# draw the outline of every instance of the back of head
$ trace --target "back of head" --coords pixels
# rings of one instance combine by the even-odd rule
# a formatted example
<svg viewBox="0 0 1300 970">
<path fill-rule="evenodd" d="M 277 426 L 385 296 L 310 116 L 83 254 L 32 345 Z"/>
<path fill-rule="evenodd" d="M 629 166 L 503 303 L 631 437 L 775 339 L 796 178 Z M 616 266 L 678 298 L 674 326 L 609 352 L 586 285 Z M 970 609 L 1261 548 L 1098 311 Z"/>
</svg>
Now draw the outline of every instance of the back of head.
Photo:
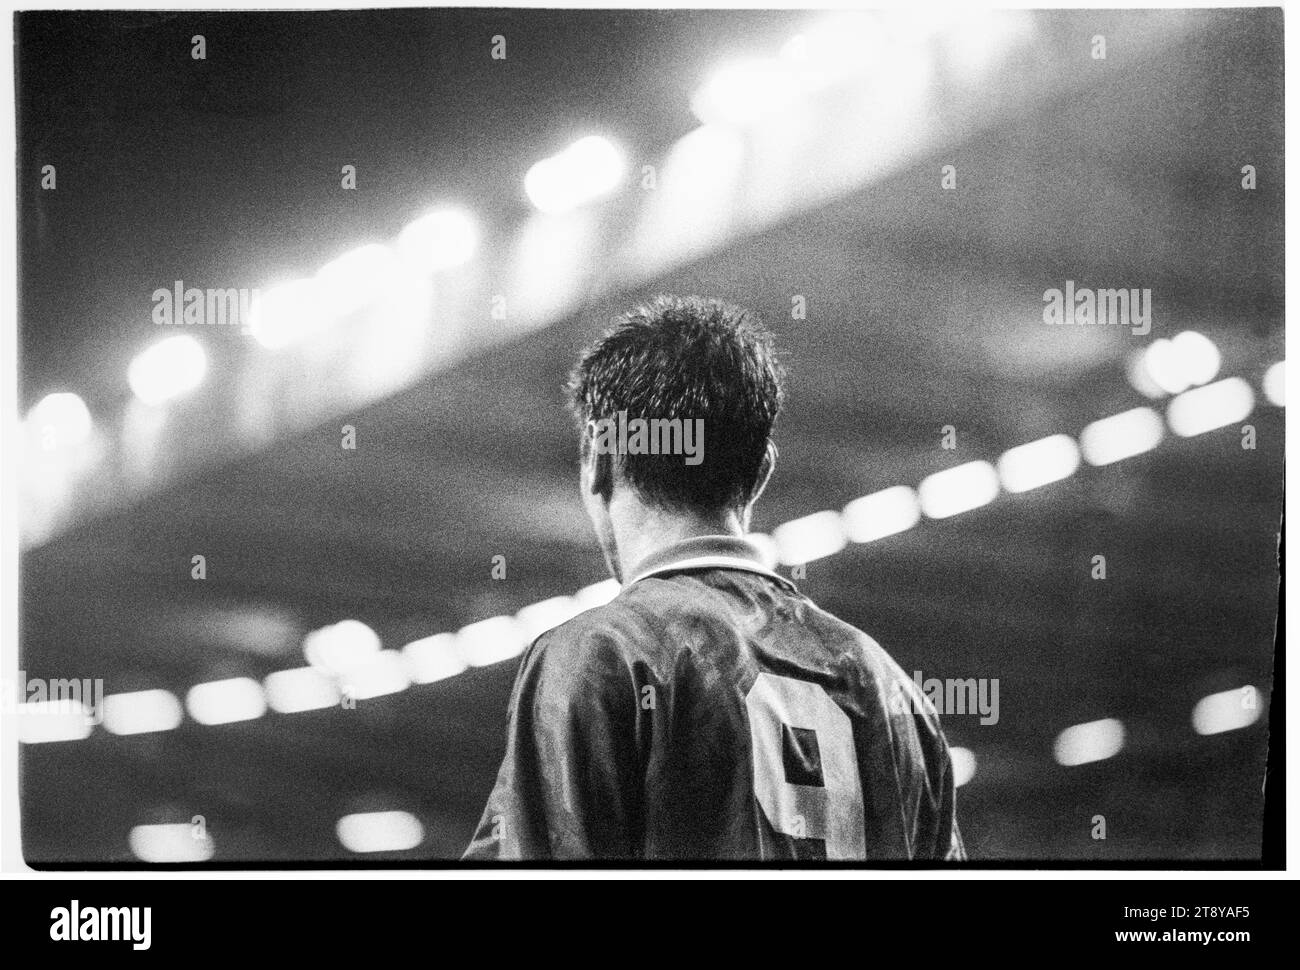
<svg viewBox="0 0 1300 970">
<path fill-rule="evenodd" d="M 625 314 L 583 353 L 570 379 L 571 407 L 583 432 L 595 421 L 691 422 L 703 432 L 702 460 L 695 464 L 684 461 L 681 455 L 636 453 L 631 448 L 618 456 L 619 471 L 645 502 L 667 509 L 706 513 L 745 507 L 759 490 L 772 429 L 783 402 L 783 374 L 769 334 L 754 313 L 713 298 L 660 296 L 648 304 Z"/>
</svg>

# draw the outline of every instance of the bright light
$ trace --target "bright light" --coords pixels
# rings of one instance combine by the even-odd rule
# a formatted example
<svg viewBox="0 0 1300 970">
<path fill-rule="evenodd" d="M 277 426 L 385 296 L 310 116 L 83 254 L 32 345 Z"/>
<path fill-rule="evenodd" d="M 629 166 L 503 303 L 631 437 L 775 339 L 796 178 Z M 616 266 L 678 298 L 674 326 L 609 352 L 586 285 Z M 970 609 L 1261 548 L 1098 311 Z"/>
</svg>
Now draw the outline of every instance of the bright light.
<svg viewBox="0 0 1300 970">
<path fill-rule="evenodd" d="M 802 564 L 831 555 L 845 547 L 846 541 L 839 514 L 833 511 L 822 511 L 778 526 L 773 532 L 779 562 L 788 565 Z"/>
<path fill-rule="evenodd" d="M 574 598 L 569 596 L 557 596 L 526 606 L 517 613 L 515 618 L 523 632 L 523 637 L 526 642 L 530 643 L 542 634 L 564 623 L 576 615 L 578 608 Z"/>
<path fill-rule="evenodd" d="M 257 681 L 244 677 L 219 680 L 200 684 L 191 688 L 186 697 L 186 707 L 191 717 L 200 724 L 215 725 L 255 719 L 266 713 L 266 701 L 261 686 Z"/>
<path fill-rule="evenodd" d="M 776 543 L 770 535 L 763 533 L 749 533 L 745 537 L 748 542 L 757 552 L 764 566 L 769 569 L 774 569 L 778 563 Z"/>
<path fill-rule="evenodd" d="M 299 341 L 323 328 L 331 318 L 331 310 L 324 301 L 322 289 L 315 279 L 299 279 L 277 285 L 258 293 L 252 308 L 250 328 L 255 339 L 264 347 L 274 350 Z"/>
<path fill-rule="evenodd" d="M 767 113 L 790 103 L 799 95 L 798 81 L 789 65 L 777 59 L 748 59 L 719 67 L 691 99 L 692 112 L 705 124 L 744 125 Z"/>
<path fill-rule="evenodd" d="M 79 701 L 69 699 L 26 702 L 19 704 L 17 710 L 17 729 L 19 741 L 26 744 L 43 743 L 86 739 L 92 732 L 93 722 L 91 709 Z"/>
<path fill-rule="evenodd" d="M 402 811 L 387 811 L 350 814 L 340 818 L 336 824 L 336 833 L 341 844 L 351 852 L 361 853 L 410 850 L 420 845 L 425 837 L 422 823 L 412 814 Z"/>
<path fill-rule="evenodd" d="M 806 91 L 816 91 L 852 76 L 877 69 L 888 56 L 885 34 L 878 14 L 861 11 L 844 11 L 827 15 L 807 30 L 791 38 L 782 48 L 780 54 L 781 61 L 792 70 L 800 87 Z"/>
<path fill-rule="evenodd" d="M 1094 466 L 1106 465 L 1151 450 L 1157 446 L 1163 437 L 1163 425 L 1158 415 L 1149 408 L 1142 407 L 1123 412 L 1094 422 L 1085 427 L 1080 435 L 1079 442 L 1084 458 Z"/>
<path fill-rule="evenodd" d="M 136 825 L 129 832 L 128 841 L 133 855 L 142 861 L 153 863 L 194 863 L 208 861 L 213 857 L 215 850 L 213 842 L 205 830 L 188 823 Z"/>
<path fill-rule="evenodd" d="M 451 633 L 441 633 L 408 643 L 401 649 L 408 671 L 414 683 L 424 684 L 431 683 L 454 676 L 464 671 L 468 667 L 456 648 L 456 636 Z"/>
<path fill-rule="evenodd" d="M 538 162 L 528 172 L 525 178 L 525 192 L 535 207 L 545 213 L 561 212 L 570 210 L 609 194 L 620 184 L 624 176 L 625 162 L 620 150 L 602 136 L 589 136 L 579 140 L 560 153 Z"/>
<path fill-rule="evenodd" d="M 1190 437 L 1235 423 L 1249 415 L 1254 405 L 1253 393 L 1248 383 L 1241 378 L 1233 377 L 1179 395 L 1170 402 L 1167 413 L 1170 428 L 1179 436 Z"/>
<path fill-rule="evenodd" d="M 130 735 L 173 730 L 179 726 L 183 718 L 182 707 L 177 697 L 168 690 L 154 689 L 108 695 L 104 701 L 104 728 L 114 735 Z"/>
<path fill-rule="evenodd" d="M 1033 13 L 1026 11 L 971 11 L 960 11 L 949 30 L 944 32 L 942 38 L 943 50 L 948 70 L 965 83 L 974 83 L 992 70 L 995 65 L 1006 59 L 1013 49 L 1029 42 L 1035 34 Z"/>
<path fill-rule="evenodd" d="M 804 32 L 790 39 L 781 50 L 779 66 L 768 83 L 774 87 L 772 103 L 764 105 L 745 100 L 743 92 L 735 92 L 735 103 L 755 114 L 764 113 L 774 106 L 783 106 L 794 97 L 810 95 L 850 81 L 866 85 L 879 92 L 881 107 L 907 107 L 927 86 L 932 67 L 930 54 L 911 36 L 892 36 L 880 13 L 863 11 L 840 11 L 825 16 Z M 981 38 L 984 57 L 991 57 L 1001 52 L 1000 37 Z M 697 97 L 709 92 L 706 86 Z"/>
<path fill-rule="evenodd" d="M 92 430 L 92 420 L 85 402 L 76 393 L 60 392 L 47 395 L 28 412 L 27 418 L 28 426 L 36 431 L 44 447 L 50 448 L 75 446 L 85 442 Z"/>
<path fill-rule="evenodd" d="M 1221 362 L 1221 355 L 1216 345 L 1207 337 L 1197 331 L 1184 331 L 1175 336 L 1171 343 L 1183 377 L 1192 385 L 1197 386 L 1203 385 L 1214 379 L 1218 373 Z"/>
<path fill-rule="evenodd" d="M 362 700 L 396 693 L 408 688 L 411 682 L 401 653 L 395 650 L 382 650 L 366 663 L 349 668 L 341 678 L 344 690 L 354 699 Z"/>
<path fill-rule="evenodd" d="M 347 619 L 312 632 L 305 637 L 303 644 L 304 656 L 311 665 L 333 674 L 344 674 L 353 667 L 371 660 L 380 652 L 381 646 L 380 638 L 369 626 L 355 619 Z"/>
<path fill-rule="evenodd" d="M 1143 367 L 1149 378 L 1165 393 L 1176 394 L 1188 388 L 1190 383 L 1183 374 L 1171 341 L 1163 337 L 1152 342 L 1143 355 Z"/>
<path fill-rule="evenodd" d="M 1146 349 L 1129 351 L 1126 361 L 1126 374 L 1131 385 L 1144 396 L 1150 399 L 1158 399 L 1166 396 L 1166 392 L 1153 380 L 1146 367 Z"/>
<path fill-rule="evenodd" d="M 1262 388 L 1266 398 L 1271 404 L 1280 407 L 1285 407 L 1285 361 L 1278 361 L 1269 367 L 1264 376 Z"/>
<path fill-rule="evenodd" d="M 610 578 L 583 588 L 574 595 L 578 612 L 584 612 L 595 607 L 602 606 L 613 600 L 621 590 L 621 586 L 617 580 Z"/>
<path fill-rule="evenodd" d="M 1193 729 L 1200 735 L 1211 735 L 1244 728 L 1252 724 L 1259 718 L 1261 704 L 1258 689 L 1248 685 L 1235 689 L 1216 693 L 1203 698 L 1196 704 L 1192 714 Z"/>
<path fill-rule="evenodd" d="M 637 263 L 648 271 L 661 271 L 697 257 L 734 235 L 733 226 L 745 162 L 746 140 L 738 130 L 717 125 L 703 125 L 685 135 L 672 146 L 662 164 L 655 191 L 647 194 L 647 201 L 634 234 L 632 252 Z"/>
<path fill-rule="evenodd" d="M 457 635 L 456 646 L 461 658 L 470 666 L 486 666 L 518 656 L 528 645 L 524 640 L 524 633 L 513 617 L 498 616 L 471 624 L 461 629 Z"/>
<path fill-rule="evenodd" d="M 992 465 L 985 461 L 974 461 L 931 475 L 922 481 L 918 490 L 921 509 L 928 517 L 937 519 L 949 517 L 990 503 L 999 493 L 998 475 Z"/>
<path fill-rule="evenodd" d="M 975 753 L 966 747 L 951 747 L 950 754 L 954 783 L 954 787 L 961 787 L 970 781 L 976 772 L 977 764 Z"/>
<path fill-rule="evenodd" d="M 1153 341 L 1142 356 L 1142 366 L 1147 376 L 1165 393 L 1177 394 L 1191 387 L 1207 383 L 1217 374 L 1221 361 L 1220 353 L 1212 340 L 1195 331 L 1184 331 L 1171 340 L 1162 338 Z"/>
<path fill-rule="evenodd" d="M 1069 477 L 1078 469 L 1080 462 L 1079 450 L 1073 439 L 1067 435 L 1058 434 L 1010 449 L 999 459 L 998 468 L 1003 487 L 1009 492 L 1020 493 Z"/>
<path fill-rule="evenodd" d="M 346 316 L 381 298 L 394 286 L 398 265 L 397 257 L 388 247 L 377 244 L 368 244 L 341 256 L 322 267 L 316 276 L 321 304 L 339 317 Z"/>
<path fill-rule="evenodd" d="M 182 334 L 165 338 L 149 347 L 134 358 L 128 369 L 128 382 L 135 395 L 147 405 L 154 406 L 182 396 L 192 391 L 202 383 L 207 371 L 207 357 L 202 345 L 193 337 Z"/>
<path fill-rule="evenodd" d="M 853 500 L 842 511 L 842 520 L 847 537 L 854 542 L 865 543 L 904 531 L 914 526 L 920 519 L 920 509 L 915 491 L 908 486 L 896 486 Z"/>
<path fill-rule="evenodd" d="M 1071 726 L 1060 733 L 1055 744 L 1055 760 L 1063 766 L 1074 766 L 1107 759 L 1117 754 L 1123 747 L 1125 740 L 1125 728 L 1119 720 L 1109 718 Z"/>
<path fill-rule="evenodd" d="M 334 678 L 313 667 L 303 667 L 275 672 L 267 676 L 264 681 L 264 689 L 271 709 L 282 714 L 329 708 L 339 704 L 342 697 Z"/>
<path fill-rule="evenodd" d="M 472 259 L 478 244 L 478 231 L 475 221 L 465 212 L 455 209 L 445 209 L 430 213 L 414 221 L 403 230 L 398 239 L 398 250 L 402 259 L 408 266 L 424 271 L 438 271 L 462 265 Z"/>
</svg>

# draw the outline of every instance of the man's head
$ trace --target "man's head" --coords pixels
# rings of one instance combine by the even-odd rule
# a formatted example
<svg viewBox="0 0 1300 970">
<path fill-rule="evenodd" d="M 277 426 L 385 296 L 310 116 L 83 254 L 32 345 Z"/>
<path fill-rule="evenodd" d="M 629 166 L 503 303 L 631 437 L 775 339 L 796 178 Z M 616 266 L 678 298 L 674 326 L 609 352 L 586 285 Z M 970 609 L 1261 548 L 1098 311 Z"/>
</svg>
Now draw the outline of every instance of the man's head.
<svg viewBox="0 0 1300 970">
<path fill-rule="evenodd" d="M 769 437 L 783 401 L 783 375 L 768 333 L 754 314 L 716 299 L 663 297 L 625 314 L 582 355 L 570 379 L 571 405 L 580 430 L 584 500 L 607 558 L 618 576 L 615 525 L 611 518 L 616 509 L 629 510 L 628 521 L 673 520 L 721 529 L 733 519 L 746 527 L 750 508 L 766 484 L 775 456 Z M 672 443 L 674 453 L 664 453 L 664 443 Z M 703 441 L 690 437 L 697 428 Z"/>
</svg>

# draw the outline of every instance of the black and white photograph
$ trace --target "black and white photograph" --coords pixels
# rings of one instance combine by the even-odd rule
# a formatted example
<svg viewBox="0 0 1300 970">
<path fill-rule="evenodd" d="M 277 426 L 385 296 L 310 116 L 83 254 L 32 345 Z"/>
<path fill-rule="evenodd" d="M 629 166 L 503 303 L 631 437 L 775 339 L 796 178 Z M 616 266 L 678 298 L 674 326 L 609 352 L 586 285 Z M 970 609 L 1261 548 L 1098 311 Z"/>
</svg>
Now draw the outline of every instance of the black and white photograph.
<svg viewBox="0 0 1300 970">
<path fill-rule="evenodd" d="M 1284 869 L 1284 8 L 1008 9 L 897 4 L 878 9 L 474 6 L 317 9 L 18 9 L 11 12 L 15 226 L 6 365 L 5 794 L 23 873 L 250 871 L 610 871 L 873 872 L 1243 870 Z M 105 939 L 70 892 L 36 934 L 56 941 Z M 1165 929 L 1137 908 L 1098 930 Z M 1236 904 L 1231 890 L 1191 902 Z"/>
</svg>

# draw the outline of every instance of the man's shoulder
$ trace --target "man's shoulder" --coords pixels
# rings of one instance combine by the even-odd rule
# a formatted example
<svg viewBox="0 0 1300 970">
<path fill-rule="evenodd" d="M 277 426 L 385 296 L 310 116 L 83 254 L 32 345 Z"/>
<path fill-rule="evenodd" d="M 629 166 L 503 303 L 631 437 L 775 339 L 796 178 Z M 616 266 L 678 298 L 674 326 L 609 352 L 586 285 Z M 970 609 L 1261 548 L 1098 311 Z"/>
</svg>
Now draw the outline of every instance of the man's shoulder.
<svg viewBox="0 0 1300 970">
<path fill-rule="evenodd" d="M 529 653 L 554 664 L 563 661 L 569 664 L 612 663 L 617 657 L 628 667 L 641 660 L 656 668 L 662 663 L 672 663 L 673 654 L 735 622 L 737 618 L 707 585 L 693 580 L 689 573 L 650 577 L 625 585 L 611 601 L 583 612 L 537 637 Z"/>
<path fill-rule="evenodd" d="M 625 587 L 609 602 L 586 610 L 543 633 L 533 643 L 531 653 L 557 656 L 580 657 L 595 654 L 621 654 L 630 656 L 646 649 L 647 645 L 655 641 L 657 630 L 669 622 L 673 614 L 684 612 L 679 603 L 674 609 L 673 600 L 647 591 L 649 584 L 642 582 Z"/>
</svg>

